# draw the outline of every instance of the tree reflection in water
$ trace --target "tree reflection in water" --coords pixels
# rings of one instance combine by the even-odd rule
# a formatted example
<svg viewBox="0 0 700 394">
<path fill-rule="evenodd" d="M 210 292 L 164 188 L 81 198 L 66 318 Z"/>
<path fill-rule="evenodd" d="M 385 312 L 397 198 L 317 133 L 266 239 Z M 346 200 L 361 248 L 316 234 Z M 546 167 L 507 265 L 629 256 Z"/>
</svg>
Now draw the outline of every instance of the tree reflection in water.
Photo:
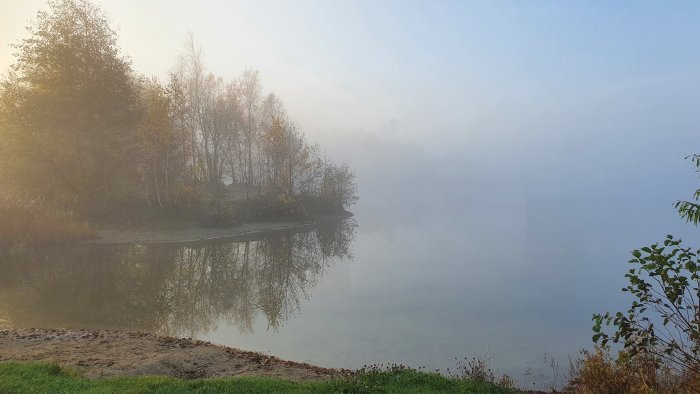
<svg viewBox="0 0 700 394">
<path fill-rule="evenodd" d="M 211 241 L 185 244 L 109 246 L 92 245 L 35 249 L 17 247 L 0 251 L 0 317 L 16 327 L 111 329 L 140 330 L 180 336 L 193 336 L 211 331 L 224 320 L 238 327 L 242 333 L 251 333 L 257 313 L 263 313 L 268 323 L 268 329 L 277 330 L 299 309 L 325 271 L 335 264 L 352 258 L 350 250 L 357 226 L 353 218 L 325 224 L 309 231 L 274 233 L 238 241 Z"/>
</svg>

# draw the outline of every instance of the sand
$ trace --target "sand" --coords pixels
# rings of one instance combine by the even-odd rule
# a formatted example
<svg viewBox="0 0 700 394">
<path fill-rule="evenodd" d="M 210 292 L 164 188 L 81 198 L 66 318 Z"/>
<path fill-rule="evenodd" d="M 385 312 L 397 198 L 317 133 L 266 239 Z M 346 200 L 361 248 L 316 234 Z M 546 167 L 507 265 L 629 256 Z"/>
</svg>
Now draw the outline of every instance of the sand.
<svg viewBox="0 0 700 394">
<path fill-rule="evenodd" d="M 89 377 L 144 376 L 170 376 L 182 378 L 218 377 L 227 376 L 257 376 L 274 377 L 298 381 L 308 381 L 338 378 L 349 375 L 350 371 L 324 368 L 307 364 L 282 360 L 272 356 L 220 346 L 194 339 L 168 337 L 136 332 L 96 331 L 53 329 L 23 329 L 19 330 L 0 330 L 0 361 L 46 361 L 72 367 Z"/>
</svg>

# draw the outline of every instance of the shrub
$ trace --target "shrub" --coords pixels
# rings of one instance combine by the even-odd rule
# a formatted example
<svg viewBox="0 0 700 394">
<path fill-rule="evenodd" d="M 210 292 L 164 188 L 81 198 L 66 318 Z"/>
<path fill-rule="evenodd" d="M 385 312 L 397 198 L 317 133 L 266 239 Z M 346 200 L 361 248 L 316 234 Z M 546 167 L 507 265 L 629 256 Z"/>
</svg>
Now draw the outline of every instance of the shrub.
<svg viewBox="0 0 700 394">
<path fill-rule="evenodd" d="M 597 347 L 593 353 L 584 351 L 582 360 L 577 361 L 572 367 L 572 377 L 567 391 L 574 393 L 586 394 L 625 393 L 652 393 L 651 388 L 655 383 L 656 367 L 655 362 L 643 356 L 627 357 L 622 352 L 618 360 L 613 360 L 609 348 Z"/>
<path fill-rule="evenodd" d="M 597 349 L 594 354 L 586 354 L 575 375 L 585 392 L 700 392 L 700 250 L 682 246 L 682 241 L 668 234 L 661 246 L 657 243 L 632 251 L 633 258 L 628 262 L 634 265 L 625 276 L 630 283 L 622 290 L 634 296 L 632 304 L 626 312 L 594 314 L 593 341 L 607 350 Z M 697 225 L 700 221 L 700 204 L 688 201 L 677 201 L 675 206 L 682 218 Z M 614 363 L 606 347 L 609 342 L 621 344 L 623 350 Z M 691 155 L 696 168 L 700 171 L 700 155 Z M 700 188 L 693 195 L 695 201 L 700 201 Z M 613 333 L 605 332 L 604 326 L 613 327 Z"/>
<path fill-rule="evenodd" d="M 698 301 L 700 297 L 700 250 L 695 251 L 681 246 L 681 242 L 668 235 L 661 246 L 655 244 L 632 252 L 633 257 L 629 262 L 635 266 L 626 274 L 630 284 L 622 290 L 630 293 L 636 298 L 626 313 L 618 312 L 613 316 L 609 313 L 594 315 L 593 340 L 604 346 L 610 341 L 622 344 L 625 351 L 632 356 L 642 354 L 654 357 L 658 363 L 679 371 L 700 372 L 700 311 Z M 614 326 L 614 333 L 608 334 L 603 329 L 603 325 Z"/>
<path fill-rule="evenodd" d="M 667 367 L 659 368 L 655 358 L 649 354 L 639 354 L 632 356 L 624 351 L 619 353 L 617 359 L 612 358 L 609 347 L 596 347 L 594 353 L 583 351 L 583 357 L 571 366 L 571 378 L 565 392 L 580 394 L 615 394 L 619 393 L 642 394 L 650 393 L 667 394 L 695 393 L 700 391 L 697 376 L 689 372 L 681 373 Z"/>
<path fill-rule="evenodd" d="M 75 216 L 71 211 L 52 209 L 36 201 L 24 201 L 6 196 L 0 196 L 0 244 L 7 243 L 27 242 L 45 244 L 67 242 L 93 238 L 97 235 L 92 228 Z"/>
</svg>

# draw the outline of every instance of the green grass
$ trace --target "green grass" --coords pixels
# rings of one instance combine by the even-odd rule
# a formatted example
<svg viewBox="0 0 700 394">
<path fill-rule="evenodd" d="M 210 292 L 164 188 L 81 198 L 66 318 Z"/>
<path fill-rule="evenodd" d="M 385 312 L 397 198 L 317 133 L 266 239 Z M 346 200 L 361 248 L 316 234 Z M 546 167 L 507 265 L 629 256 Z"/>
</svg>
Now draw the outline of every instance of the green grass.
<svg viewBox="0 0 700 394">
<path fill-rule="evenodd" d="M 447 378 L 438 374 L 405 369 L 376 372 L 367 372 L 348 379 L 325 382 L 293 382 L 268 378 L 221 378 L 186 380 L 166 377 L 141 377 L 88 379 L 73 370 L 49 363 L 20 363 L 8 362 L 0 364 L 0 393 L 188 393 L 192 392 L 199 393 L 486 393 L 511 394 L 513 390 L 498 387 L 491 383 Z"/>
</svg>

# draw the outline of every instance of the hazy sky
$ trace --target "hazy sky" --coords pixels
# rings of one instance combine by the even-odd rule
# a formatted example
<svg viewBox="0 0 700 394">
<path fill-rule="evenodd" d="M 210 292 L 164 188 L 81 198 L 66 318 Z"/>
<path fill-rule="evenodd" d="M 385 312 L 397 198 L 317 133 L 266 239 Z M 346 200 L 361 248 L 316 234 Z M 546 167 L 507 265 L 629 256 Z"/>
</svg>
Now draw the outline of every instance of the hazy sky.
<svg viewBox="0 0 700 394">
<path fill-rule="evenodd" d="M 277 92 L 284 100 L 293 118 L 312 135 L 359 129 L 397 133 L 401 140 L 428 146 L 459 146 L 487 138 L 493 144 L 524 141 L 543 134 L 586 134 L 589 130 L 578 121 L 594 113 L 603 118 L 638 114 L 644 117 L 648 107 L 674 105 L 674 111 L 688 110 L 700 89 L 700 5 L 696 2 L 638 2 L 379 1 L 206 1 L 104 0 L 99 2 L 118 28 L 122 50 L 132 58 L 135 71 L 163 77 L 173 65 L 189 30 L 202 47 L 210 70 L 228 79 L 237 76 L 247 66 L 259 68 L 265 89 Z M 44 4 L 42 0 L 3 1 L 0 16 L 0 68 L 5 70 L 12 61 L 10 44 L 26 36 L 24 26 Z M 381 127 L 394 119 L 396 127 Z M 649 119 L 636 119 L 644 125 Z"/>
</svg>

